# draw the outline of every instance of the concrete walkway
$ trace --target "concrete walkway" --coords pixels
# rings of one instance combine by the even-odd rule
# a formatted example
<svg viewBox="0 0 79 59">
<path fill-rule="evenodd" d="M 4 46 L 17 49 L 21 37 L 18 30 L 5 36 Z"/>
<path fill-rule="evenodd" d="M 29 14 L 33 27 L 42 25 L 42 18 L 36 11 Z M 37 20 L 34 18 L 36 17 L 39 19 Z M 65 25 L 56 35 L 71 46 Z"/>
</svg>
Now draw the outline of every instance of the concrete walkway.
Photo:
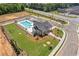
<svg viewBox="0 0 79 59">
<path fill-rule="evenodd" d="M 78 44 L 78 51 L 77 51 L 77 56 L 79 56 L 79 44 Z M 78 40 L 79 40 L 79 26 L 77 32 L 78 33 Z M 78 41 L 79 42 L 79 41 Z"/>
<path fill-rule="evenodd" d="M 54 37 L 59 40 L 63 40 L 59 37 L 58 37 L 50 32 L 49 35 L 53 36 Z"/>
</svg>

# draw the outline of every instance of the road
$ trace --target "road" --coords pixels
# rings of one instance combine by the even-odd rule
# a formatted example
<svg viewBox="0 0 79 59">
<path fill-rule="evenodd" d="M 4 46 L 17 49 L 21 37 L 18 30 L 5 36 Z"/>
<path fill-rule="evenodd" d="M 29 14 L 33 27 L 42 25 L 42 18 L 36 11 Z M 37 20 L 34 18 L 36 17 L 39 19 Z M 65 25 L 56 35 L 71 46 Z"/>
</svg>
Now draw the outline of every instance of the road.
<svg viewBox="0 0 79 59">
<path fill-rule="evenodd" d="M 61 50 L 58 54 L 58 55 L 62 56 L 60 55 L 67 56 L 72 56 L 77 55 L 78 46 L 78 42 L 77 31 L 76 33 L 77 29 L 76 26 L 72 24 L 68 25 L 67 27 L 63 27 L 66 32 L 68 35 L 66 39 L 67 39 L 66 42 Z"/>
<path fill-rule="evenodd" d="M 65 20 L 69 21 L 69 24 L 67 26 L 63 26 L 63 28 L 66 32 L 68 35 L 66 39 L 67 39 L 63 47 L 57 55 L 58 56 L 76 56 L 77 55 L 78 47 L 78 41 L 77 28 L 76 24 L 79 23 L 79 22 L 78 18 L 73 19 L 62 16 L 60 16 L 56 15 L 59 17 L 64 19 Z"/>
</svg>

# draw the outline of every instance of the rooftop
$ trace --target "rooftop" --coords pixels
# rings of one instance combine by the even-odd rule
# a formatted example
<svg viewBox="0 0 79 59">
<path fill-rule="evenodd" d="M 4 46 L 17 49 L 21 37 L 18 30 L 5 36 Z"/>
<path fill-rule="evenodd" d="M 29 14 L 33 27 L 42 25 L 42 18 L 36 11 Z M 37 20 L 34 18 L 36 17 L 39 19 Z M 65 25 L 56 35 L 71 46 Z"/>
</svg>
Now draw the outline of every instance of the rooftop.
<svg viewBox="0 0 79 59">
<path fill-rule="evenodd" d="M 34 26 L 36 26 L 41 30 L 49 30 L 52 26 L 48 21 L 42 22 L 32 21 L 34 22 Z"/>
<path fill-rule="evenodd" d="M 48 33 L 52 27 L 52 25 L 47 21 L 43 22 L 33 21 L 34 22 L 33 33 L 34 36 L 37 35 L 43 36 L 48 34 Z"/>
</svg>

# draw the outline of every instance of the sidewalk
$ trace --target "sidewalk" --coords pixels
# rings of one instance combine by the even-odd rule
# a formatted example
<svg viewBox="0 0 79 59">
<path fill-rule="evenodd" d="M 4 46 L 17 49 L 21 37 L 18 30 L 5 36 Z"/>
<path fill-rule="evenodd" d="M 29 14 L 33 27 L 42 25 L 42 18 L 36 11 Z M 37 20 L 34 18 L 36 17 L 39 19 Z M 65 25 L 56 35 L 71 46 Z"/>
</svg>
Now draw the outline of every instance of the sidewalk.
<svg viewBox="0 0 79 59">
<path fill-rule="evenodd" d="M 77 31 L 78 35 L 78 43 L 79 41 L 79 26 Z M 78 46 L 77 56 L 79 56 L 79 43 Z"/>
<path fill-rule="evenodd" d="M 54 37 L 59 40 L 63 40 L 61 38 L 56 36 L 50 32 L 49 35 L 53 36 Z"/>
</svg>

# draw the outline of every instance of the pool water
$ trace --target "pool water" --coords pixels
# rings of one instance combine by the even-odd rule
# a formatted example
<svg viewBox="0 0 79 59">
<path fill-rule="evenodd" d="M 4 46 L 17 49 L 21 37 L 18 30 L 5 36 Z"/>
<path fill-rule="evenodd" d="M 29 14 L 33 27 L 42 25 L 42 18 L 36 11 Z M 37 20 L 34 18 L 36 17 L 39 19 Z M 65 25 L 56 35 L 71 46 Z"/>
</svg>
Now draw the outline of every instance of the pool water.
<svg viewBox="0 0 79 59">
<path fill-rule="evenodd" d="M 19 21 L 18 24 L 27 29 L 33 27 L 33 22 L 32 22 L 28 20 L 22 20 L 24 21 Z"/>
<path fill-rule="evenodd" d="M 29 22 L 25 21 L 20 23 L 24 25 L 23 26 L 27 27 L 28 28 L 29 28 L 33 25 Z"/>
</svg>

